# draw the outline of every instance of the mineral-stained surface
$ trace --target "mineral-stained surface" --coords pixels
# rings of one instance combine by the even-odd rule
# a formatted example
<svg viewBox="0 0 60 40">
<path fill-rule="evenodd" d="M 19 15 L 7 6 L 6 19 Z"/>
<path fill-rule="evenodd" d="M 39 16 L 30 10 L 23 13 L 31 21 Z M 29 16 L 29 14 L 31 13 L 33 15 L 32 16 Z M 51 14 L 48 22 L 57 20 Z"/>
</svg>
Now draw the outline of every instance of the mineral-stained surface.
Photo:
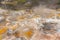
<svg viewBox="0 0 60 40">
<path fill-rule="evenodd" d="M 3 1 L 2 0 L 0 1 L 0 7 L 1 7 L 1 4 L 3 7 L 6 7 L 6 9 L 5 8 L 0 8 L 0 40 L 60 40 L 60 8 L 57 9 L 54 8 L 56 7 L 56 4 L 55 7 L 53 5 L 54 5 L 54 2 L 58 2 L 56 0 L 48 1 L 48 2 L 43 0 L 39 1 L 40 3 L 42 3 L 42 4 L 39 5 L 39 6 L 36 5 L 36 6 L 34 6 L 33 8 L 30 8 L 30 9 L 25 9 L 24 7 L 23 9 L 20 9 L 19 6 L 17 5 L 18 7 L 15 8 L 18 8 L 19 10 L 13 10 L 8 8 L 7 5 L 5 5 L 5 4 L 9 4 L 10 6 L 9 7 L 11 8 L 10 6 L 11 6 L 11 4 L 14 4 L 14 6 L 16 6 L 15 2 L 17 3 L 16 1 L 17 1 L 17 0 L 16 1 L 14 1 L 14 3 L 12 2 L 12 0 L 7 0 L 5 1 L 3 0 Z M 27 3 L 25 5 L 28 3 L 30 3 L 31 2 L 31 0 L 29 0 L 30 2 L 27 1 Z M 8 1 L 10 1 L 9 3 Z M 10 3 L 11 1 L 12 3 Z M 53 4 L 51 2 L 53 2 Z M 4 4 L 4 6 L 2 4 Z M 24 4 L 25 2 L 23 3 Z M 43 2 L 45 2 L 43 3 Z M 46 3 L 44 4 L 44 3 Z M 18 0 L 19 1 L 19 0 Z M 22 2 L 23 2 L 23 1 Z M 33 1 L 34 2 L 34 1 Z M 42 2 L 43 1 L 43 2 Z M 54 2 L 53 1 L 54 1 Z M 5 2 L 5 3 L 4 3 Z M 46 2 L 47 2 L 47 3 Z M 49 3 L 49 4 L 48 4 Z M 21 6 L 21 5 L 20 5 Z M 53 7 L 52 6 L 53 6 Z M 52 7 L 52 8 L 51 7 Z"/>
<path fill-rule="evenodd" d="M 40 13 L 38 9 L 33 10 L 33 11 L 31 10 L 31 11 L 26 11 L 26 10 L 13 11 L 13 10 L 12 11 L 11 10 L 9 11 L 8 10 L 0 9 L 0 10 L 3 10 L 0 12 L 0 38 L 1 40 L 60 40 L 60 23 L 59 22 L 60 22 L 60 20 L 57 18 L 54 17 L 57 16 L 60 17 L 59 15 L 56 14 L 56 15 L 55 15 L 55 13 L 58 13 L 59 11 L 53 10 L 53 9 L 48 9 L 48 8 L 45 8 L 45 9 L 44 8 L 39 8 L 43 10 L 43 12 L 42 11 Z M 37 12 L 36 10 L 38 10 L 38 13 L 36 13 Z M 47 13 L 48 15 L 44 14 Z M 46 15 L 45 18 L 44 15 Z M 41 16 L 41 15 L 43 15 Z M 48 11 L 47 10 L 48 10 Z M 53 15 L 52 15 L 53 14 Z M 48 16 L 49 15 L 49 16 Z M 51 16 L 50 16 L 51 15 Z"/>
</svg>

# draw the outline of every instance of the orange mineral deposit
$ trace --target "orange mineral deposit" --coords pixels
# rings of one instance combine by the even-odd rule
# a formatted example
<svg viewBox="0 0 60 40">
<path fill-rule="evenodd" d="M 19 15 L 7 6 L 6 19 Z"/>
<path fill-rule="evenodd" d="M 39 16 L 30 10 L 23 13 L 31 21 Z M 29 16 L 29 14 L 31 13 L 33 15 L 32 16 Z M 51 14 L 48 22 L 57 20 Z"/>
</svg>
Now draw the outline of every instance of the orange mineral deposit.
<svg viewBox="0 0 60 40">
<path fill-rule="evenodd" d="M 7 30 L 7 28 L 5 27 L 1 29 L 0 30 L 0 35 L 6 32 Z"/>
<path fill-rule="evenodd" d="M 30 38 L 32 36 L 33 32 L 34 31 L 31 30 L 24 32 L 24 36 L 28 38 Z"/>
</svg>

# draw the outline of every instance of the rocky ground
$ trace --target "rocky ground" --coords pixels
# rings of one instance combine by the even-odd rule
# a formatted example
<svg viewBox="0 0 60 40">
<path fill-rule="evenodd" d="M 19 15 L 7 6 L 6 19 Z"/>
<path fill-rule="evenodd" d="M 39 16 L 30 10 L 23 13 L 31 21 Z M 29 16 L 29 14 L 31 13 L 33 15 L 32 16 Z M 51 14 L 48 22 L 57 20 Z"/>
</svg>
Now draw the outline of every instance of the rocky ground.
<svg viewBox="0 0 60 40">
<path fill-rule="evenodd" d="M 60 13 L 59 15 L 60 11 L 60 10 L 56 10 L 56 6 L 52 8 L 51 8 L 53 5 L 54 4 L 51 5 L 50 4 L 52 3 L 50 2 L 48 2 L 50 3 L 46 5 L 42 2 L 43 4 L 42 5 L 40 4 L 39 6 L 31 8 L 33 9 L 28 9 L 14 10 L 9 10 L 0 8 L 0 40 L 60 40 Z M 53 2 L 55 0 L 51 1 Z M 50 5 L 50 6 L 49 8 L 49 4 Z M 47 5 L 48 5 L 48 6 L 47 6 Z"/>
<path fill-rule="evenodd" d="M 14 11 L 14 10 L 11 11 L 11 10 L 4 10 L 4 9 L 0 9 L 2 11 L 0 12 L 0 24 L 1 26 L 0 26 L 0 29 L 3 29 L 3 30 L 1 31 L 2 33 L 0 33 L 1 34 L 3 33 L 3 35 L 1 36 L 0 39 L 1 37 L 4 38 L 2 40 L 16 40 L 17 39 L 17 40 L 60 40 L 60 34 L 59 33 L 60 33 L 60 27 L 59 26 L 60 26 L 59 22 L 53 22 L 53 21 L 52 22 L 46 22 L 46 20 L 45 19 L 49 19 L 49 18 L 52 18 L 53 19 L 53 17 L 52 16 L 54 16 L 55 19 L 55 13 L 57 13 L 57 11 L 53 9 L 45 8 L 45 7 L 39 7 L 39 9 L 36 8 L 34 8 L 34 10 L 27 11 L 27 10 L 19 10 L 19 11 Z M 50 15 L 52 15 L 51 17 L 48 17 L 48 15 L 50 16 Z M 52 15 L 53 13 L 54 15 Z M 5 29 L 6 27 L 7 29 Z M 3 31 L 6 30 L 6 31 Z M 4 29 L 3 28 L 4 28 Z M 19 36 L 18 36 L 19 35 Z M 2 37 L 3 36 L 3 37 Z"/>
</svg>

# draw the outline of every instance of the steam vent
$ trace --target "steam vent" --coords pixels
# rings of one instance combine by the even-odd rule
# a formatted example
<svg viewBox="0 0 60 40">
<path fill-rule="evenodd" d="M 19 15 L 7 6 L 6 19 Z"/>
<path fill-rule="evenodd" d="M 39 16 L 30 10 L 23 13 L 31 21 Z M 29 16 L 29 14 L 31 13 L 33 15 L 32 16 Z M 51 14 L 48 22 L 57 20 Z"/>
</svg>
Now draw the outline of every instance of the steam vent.
<svg viewBox="0 0 60 40">
<path fill-rule="evenodd" d="M 0 40 L 60 40 L 60 0 L 0 0 Z"/>
</svg>

